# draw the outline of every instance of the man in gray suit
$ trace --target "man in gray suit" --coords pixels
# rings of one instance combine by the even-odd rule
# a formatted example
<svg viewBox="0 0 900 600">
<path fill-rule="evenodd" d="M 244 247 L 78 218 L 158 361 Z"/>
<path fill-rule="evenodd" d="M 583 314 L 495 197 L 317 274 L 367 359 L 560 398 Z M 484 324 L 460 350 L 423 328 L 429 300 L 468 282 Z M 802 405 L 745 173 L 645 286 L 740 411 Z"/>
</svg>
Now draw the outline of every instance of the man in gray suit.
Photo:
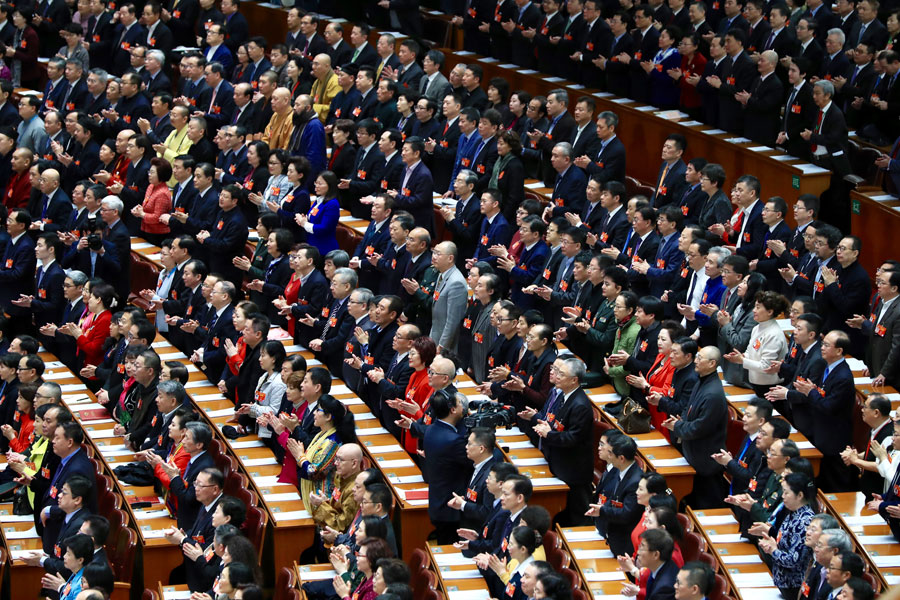
<svg viewBox="0 0 900 600">
<path fill-rule="evenodd" d="M 38 113 L 41 103 L 39 99 L 34 96 L 29 95 L 21 98 L 19 105 L 19 113 L 22 119 L 18 126 L 18 147 L 27 148 L 37 154 L 39 149 L 44 147 L 47 137 L 44 124 Z"/>
<path fill-rule="evenodd" d="M 443 348 L 456 352 L 458 333 L 467 305 L 467 285 L 465 277 L 455 266 L 458 250 L 456 245 L 452 242 L 442 242 L 436 246 L 432 252 L 432 263 L 439 273 L 433 296 L 432 325 L 430 336 L 437 344 L 439 353 Z"/>
<path fill-rule="evenodd" d="M 438 50 L 430 50 L 426 55 L 423 61 L 423 68 L 425 75 L 420 79 L 419 86 L 419 93 L 433 100 L 441 105 L 443 101 L 443 95 L 449 83 L 447 79 L 440 71 L 444 64 L 445 60 L 444 54 Z"/>
</svg>

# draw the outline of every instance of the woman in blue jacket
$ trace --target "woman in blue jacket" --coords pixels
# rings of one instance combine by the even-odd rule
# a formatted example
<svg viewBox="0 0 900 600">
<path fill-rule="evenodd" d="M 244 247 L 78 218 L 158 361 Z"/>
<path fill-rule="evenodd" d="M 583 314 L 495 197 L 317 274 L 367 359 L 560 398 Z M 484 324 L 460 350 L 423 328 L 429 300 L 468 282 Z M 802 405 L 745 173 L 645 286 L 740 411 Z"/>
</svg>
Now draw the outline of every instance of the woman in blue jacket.
<svg viewBox="0 0 900 600">
<path fill-rule="evenodd" d="M 309 244 L 317 248 L 322 256 L 333 250 L 338 249 L 338 244 L 336 238 L 336 230 L 340 214 L 339 202 L 337 198 L 338 188 L 338 178 L 332 171 L 323 171 L 317 176 L 314 186 L 315 196 L 308 214 L 297 214 L 295 218 L 297 224 L 307 232 L 308 236 L 307 240 Z"/>
</svg>

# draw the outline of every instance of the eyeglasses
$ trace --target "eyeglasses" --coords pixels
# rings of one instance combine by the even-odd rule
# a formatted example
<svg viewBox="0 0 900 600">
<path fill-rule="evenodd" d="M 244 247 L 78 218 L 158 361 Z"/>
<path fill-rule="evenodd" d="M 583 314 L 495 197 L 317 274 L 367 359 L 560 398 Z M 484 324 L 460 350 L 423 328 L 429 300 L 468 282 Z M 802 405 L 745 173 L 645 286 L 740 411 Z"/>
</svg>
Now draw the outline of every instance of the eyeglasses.
<svg viewBox="0 0 900 600">
<path fill-rule="evenodd" d="M 438 372 L 431 368 L 427 369 L 427 374 L 430 376 L 441 376 L 452 377 L 452 375 L 449 375 L 444 373 Z"/>
</svg>

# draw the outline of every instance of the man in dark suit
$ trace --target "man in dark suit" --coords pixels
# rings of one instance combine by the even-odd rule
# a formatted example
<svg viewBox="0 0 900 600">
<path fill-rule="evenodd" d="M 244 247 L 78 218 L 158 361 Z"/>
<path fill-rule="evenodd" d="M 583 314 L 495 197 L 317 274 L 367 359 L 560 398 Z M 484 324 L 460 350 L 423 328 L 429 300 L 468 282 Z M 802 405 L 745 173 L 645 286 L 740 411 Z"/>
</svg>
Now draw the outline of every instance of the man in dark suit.
<svg viewBox="0 0 900 600">
<path fill-rule="evenodd" d="M 674 539 L 665 529 L 645 530 L 640 536 L 640 545 L 637 551 L 642 559 L 642 568 L 636 584 L 626 584 L 626 590 L 634 590 L 635 594 L 642 591 L 646 600 L 666 600 L 674 597 L 674 589 L 679 571 L 679 567 L 671 558 L 674 547 Z"/>
<path fill-rule="evenodd" d="M 614 556 L 633 554 L 634 550 L 630 534 L 641 518 L 642 509 L 637 501 L 636 490 L 644 473 L 635 460 L 637 445 L 633 439 L 625 435 L 610 435 L 608 431 L 601 439 L 600 457 L 605 459 L 613 467 L 605 473 L 598 487 L 588 514 L 592 517 L 597 530 L 605 537 Z M 604 482 L 609 483 L 603 488 Z"/>
<path fill-rule="evenodd" d="M 767 7 L 765 0 L 748 0 L 745 5 L 743 15 L 748 21 L 748 33 L 747 50 L 751 53 L 762 53 L 765 49 L 764 47 L 771 34 L 773 27 L 765 18 Z"/>
<path fill-rule="evenodd" d="M 462 101 L 458 95 L 449 94 L 440 100 L 442 102 L 444 121 L 441 125 L 440 134 L 432 139 L 426 141 L 426 161 L 433 175 L 435 191 L 442 194 L 453 188 L 453 182 L 451 178 L 461 134 L 459 123 L 459 115 L 462 108 Z"/>
<path fill-rule="evenodd" d="M 120 270 L 118 276 L 109 282 L 114 286 L 119 297 L 127 298 L 130 291 L 130 250 L 131 246 L 130 235 L 127 228 L 121 219 L 124 208 L 122 201 L 113 196 L 103 200 L 101 204 L 100 215 L 103 222 L 106 226 L 103 231 L 103 239 L 115 247 L 115 260 Z M 105 250 L 101 255 L 105 254 Z"/>
<path fill-rule="evenodd" d="M 466 260 L 473 263 L 482 260 L 493 265 L 497 263 L 497 257 L 489 253 L 489 249 L 496 244 L 507 246 L 513 235 L 512 229 L 500 211 L 500 203 L 501 199 L 496 191 L 487 190 L 482 194 L 480 202 L 480 209 L 484 218 L 481 222 L 480 230 L 477 241 L 477 245 L 473 258 Z"/>
<path fill-rule="evenodd" d="M 465 446 L 466 455 L 473 466 L 473 472 L 463 495 L 454 492 L 447 506 L 461 512 L 459 526 L 464 529 L 480 531 L 499 499 L 489 489 L 489 479 L 494 465 L 503 461 L 495 453 L 496 437 L 492 429 L 484 427 L 474 428 L 468 432 L 468 442 Z"/>
<path fill-rule="evenodd" d="M 344 345 L 352 330 L 354 320 L 347 310 L 347 301 L 351 293 L 357 286 L 358 278 L 355 272 L 347 268 L 340 268 L 335 272 L 331 282 L 331 301 L 323 308 L 320 317 L 314 320 L 312 315 L 307 315 L 303 322 L 314 327 L 314 331 L 318 336 L 309 342 L 309 348 L 315 352 L 317 357 L 327 366 L 331 372 L 340 373 L 342 369 Z"/>
<path fill-rule="evenodd" d="M 548 0 L 541 5 L 544 12 L 542 20 L 532 39 L 537 59 L 536 66 L 537 70 L 544 73 L 552 73 L 561 63 L 557 61 L 564 58 L 558 49 L 563 36 L 567 18 L 559 11 L 561 2 L 557 0 Z M 556 42 L 550 42 L 555 38 Z"/>
<path fill-rule="evenodd" d="M 579 167 L 586 170 L 587 174 L 601 183 L 612 181 L 625 182 L 626 151 L 625 147 L 614 131 L 618 124 L 618 116 L 610 111 L 602 111 L 596 121 L 596 141 L 594 145 L 594 154 L 587 155 L 579 154 L 575 148 L 575 164 Z"/>
<path fill-rule="evenodd" d="M 411 137 L 404 142 L 401 156 L 405 167 L 398 187 L 391 190 L 396 208 L 405 210 L 412 214 L 417 224 L 427 229 L 430 234 L 434 236 L 433 199 L 433 180 L 430 171 L 421 159 L 424 154 L 425 147 L 423 139 L 416 137 Z"/>
<path fill-rule="evenodd" d="M 824 44 L 829 29 L 837 26 L 835 16 L 831 10 L 830 5 L 823 2 L 823 0 L 812 0 L 806 3 L 807 9 L 800 15 L 800 19 L 813 20 L 818 24 L 816 35 L 820 43 Z"/>
<path fill-rule="evenodd" d="M 673 203 L 679 199 L 686 184 L 684 177 L 686 166 L 682 157 L 688 141 L 680 134 L 675 133 L 668 136 L 663 144 L 662 153 L 662 162 L 659 168 L 655 192 L 651 199 L 651 205 L 657 208 Z"/>
<path fill-rule="evenodd" d="M 680 268 L 685 255 L 678 247 L 679 234 L 683 226 L 684 217 L 680 208 L 672 205 L 666 205 L 660 210 L 657 219 L 657 230 L 660 238 L 656 256 L 649 261 L 644 261 L 633 264 L 631 268 L 647 278 L 651 295 L 660 298 L 674 283 L 676 274 Z"/>
<path fill-rule="evenodd" d="M 813 100 L 819 109 L 817 118 L 813 127 L 802 132 L 800 136 L 811 145 L 813 163 L 833 171 L 833 177 L 841 178 L 850 172 L 850 165 L 846 150 L 848 138 L 848 132 L 843 113 L 834 103 L 835 87 L 830 81 L 820 80 L 813 86 Z M 847 218 L 847 206 L 835 197 L 829 216 L 824 214 L 822 218 L 835 222 Z"/>
<path fill-rule="evenodd" d="M 131 49 L 146 42 L 146 31 L 143 26 L 139 24 L 135 6 L 131 4 L 126 4 L 118 9 L 119 21 L 113 32 L 110 63 L 110 72 L 115 75 L 122 76 L 127 72 L 131 65 Z"/>
<path fill-rule="evenodd" d="M 794 382 L 798 380 L 815 380 L 821 377 L 826 365 L 822 359 L 819 337 L 822 327 L 822 318 L 814 313 L 802 313 L 796 319 L 791 346 L 785 359 L 780 365 L 778 373 L 783 381 L 783 385 L 772 387 L 766 396 L 781 413 L 790 415 L 796 428 L 813 442 L 812 413 L 813 408 L 806 395 L 794 389 Z"/>
<path fill-rule="evenodd" d="M 627 33 L 632 22 L 628 12 L 623 10 L 612 15 L 609 19 L 609 24 L 613 38 L 608 57 L 604 54 L 604 49 L 600 49 L 600 54 L 591 61 L 604 72 L 609 92 L 622 97 L 629 97 L 629 66 L 626 62 L 632 55 L 635 49 L 635 38 Z"/>
<path fill-rule="evenodd" d="M 47 70 L 48 81 L 44 88 L 42 101 L 39 111 L 39 115 L 43 118 L 49 110 L 64 111 L 64 104 L 63 100 L 69 87 L 69 84 L 64 76 L 65 60 L 57 57 L 48 61 Z"/>
<path fill-rule="evenodd" d="M 630 92 L 629 97 L 641 102 L 648 102 L 650 94 L 650 79 L 648 74 L 641 66 L 642 62 L 653 60 L 659 50 L 659 31 L 653 25 L 653 10 L 647 5 L 638 5 L 633 14 L 635 28 L 631 33 L 634 43 L 634 53 L 628 57 L 619 56 L 619 60 L 625 63 L 628 67 L 629 86 Z"/>
<path fill-rule="evenodd" d="M 43 566 L 46 572 L 52 574 L 59 574 L 65 578 L 72 574 L 65 567 L 63 563 L 63 556 L 66 550 L 64 540 L 78 533 L 85 518 L 89 513 L 87 508 L 89 499 L 94 486 L 94 480 L 79 474 L 69 476 L 62 486 L 59 496 L 59 510 L 53 512 L 53 516 L 47 519 L 42 536 L 43 553 L 47 556 L 42 558 L 39 556 L 25 562 L 29 564 Z"/>
<path fill-rule="evenodd" d="M 515 0 L 515 9 L 508 20 L 501 23 L 502 28 L 509 37 L 511 48 L 511 61 L 522 68 L 527 69 L 532 68 L 535 63 L 534 46 L 533 41 L 542 20 L 540 8 L 527 0 Z"/>
<path fill-rule="evenodd" d="M 11 305 L 11 301 L 23 295 L 31 295 L 33 289 L 36 260 L 33 239 L 26 233 L 32 221 L 31 215 L 22 208 L 11 212 L 7 220 L 7 232 L 11 238 L 7 243 L 0 266 L 0 307 L 9 312 L 26 314 L 25 311 Z"/>
<path fill-rule="evenodd" d="M 739 177 L 735 185 L 738 201 L 738 205 L 742 210 L 739 220 L 740 226 L 738 230 L 728 232 L 727 239 L 730 244 L 736 246 L 736 254 L 743 256 L 750 260 L 756 259 L 761 252 L 768 228 L 762 220 L 763 203 L 759 200 L 761 187 L 758 179 L 750 174 Z M 725 231 L 724 226 L 718 224 L 710 227 L 710 231 L 717 235 L 722 235 Z"/>
<path fill-rule="evenodd" d="M 238 334 L 235 330 L 232 319 L 234 309 L 232 304 L 236 295 L 236 289 L 232 283 L 223 280 L 216 283 L 210 294 L 210 301 L 213 311 L 211 315 L 205 339 L 199 350 L 194 352 L 191 361 L 204 371 L 208 379 L 214 384 L 218 384 L 226 362 L 224 347 L 226 339 L 237 343 Z"/>
<path fill-rule="evenodd" d="M 690 505 L 707 508 L 721 506 L 724 495 L 722 475 L 723 469 L 711 456 L 725 446 L 728 414 L 727 403 L 721 382 L 716 371 L 722 355 L 716 347 L 708 346 L 698 350 L 695 366 L 699 379 L 681 416 L 670 416 L 662 425 L 669 429 L 681 440 L 684 456 L 695 470 L 693 490 L 690 495 Z"/>
<path fill-rule="evenodd" d="M 654 261 L 661 240 L 655 230 L 656 211 L 648 206 L 644 206 L 634 212 L 632 228 L 633 232 L 625 247 L 620 250 L 616 248 L 610 248 L 602 251 L 603 254 L 611 257 L 619 264 L 624 266 L 628 272 L 628 278 L 633 291 L 640 296 L 649 295 L 649 282 L 646 276 L 631 267 L 638 262 Z"/>
<path fill-rule="evenodd" d="M 900 295 L 900 271 L 881 271 L 876 278 L 877 293 L 872 302 L 869 319 L 859 312 L 846 322 L 850 327 L 861 330 L 863 336 L 867 337 L 865 360 L 870 373 L 873 377 L 873 384 L 896 386 L 900 377 L 900 369 L 897 364 L 900 347 L 900 309 L 894 300 Z"/>
<path fill-rule="evenodd" d="M 793 28 L 789 26 L 790 12 L 787 6 L 781 5 L 776 5 L 771 7 L 769 14 L 769 22 L 771 25 L 771 30 L 768 35 L 768 38 L 763 40 L 763 45 L 757 51 L 774 50 L 781 57 L 788 57 L 796 55 L 797 41 L 797 37 Z"/>
<path fill-rule="evenodd" d="M 755 142 L 772 147 L 776 142 L 779 120 L 778 120 L 783 94 L 783 87 L 781 81 L 775 73 L 778 62 L 778 54 L 773 50 L 766 50 L 761 53 L 757 66 L 759 74 L 748 89 L 737 93 L 737 99 L 744 107 L 744 136 Z"/>
<path fill-rule="evenodd" d="M 169 497 L 177 499 L 177 511 L 175 512 L 179 528 L 187 532 L 192 528 L 203 508 L 202 500 L 211 488 L 203 486 L 210 483 L 208 470 L 214 470 L 214 460 L 207 450 L 212 440 L 212 433 L 208 425 L 198 422 L 186 423 L 183 443 L 186 451 L 190 454 L 191 458 L 183 475 L 176 466 L 166 463 L 161 463 L 163 469 L 171 478 Z M 204 474 L 205 480 L 200 477 Z"/>
<path fill-rule="evenodd" d="M 766 452 L 775 438 L 770 438 L 761 432 L 763 425 L 772 419 L 773 408 L 770 401 L 759 398 L 752 398 L 744 409 L 742 417 L 743 429 L 746 434 L 735 457 L 724 448 L 714 455 L 714 459 L 724 467 L 731 480 L 728 494 L 732 495 L 749 491 L 756 496 L 765 488 L 765 479 L 757 478 L 756 474 L 766 467 Z M 781 424 L 788 425 L 782 420 L 778 420 Z"/>
<path fill-rule="evenodd" d="M 728 56 L 723 62 L 722 76 L 718 78 L 707 78 L 707 82 L 712 86 L 718 88 L 720 103 L 719 108 L 720 128 L 733 133 L 743 133 L 743 108 L 736 95 L 750 89 L 756 75 L 757 68 L 744 49 L 746 42 L 746 34 L 741 29 L 733 29 L 725 35 L 725 49 Z"/>
<path fill-rule="evenodd" d="M 188 527 L 167 538 L 183 547 L 187 545 L 202 549 L 209 545 L 215 537 L 215 527 L 213 523 L 213 516 L 217 506 L 223 498 L 222 491 L 224 487 L 224 476 L 221 471 L 213 467 L 207 467 L 197 473 L 193 486 L 195 490 L 195 499 L 198 505 L 195 518 Z M 185 581 L 191 591 L 200 592 L 207 585 L 200 569 L 191 568 L 193 561 L 186 556 L 183 560 L 183 570 L 179 572 L 173 572 L 173 577 L 169 580 Z"/>
<path fill-rule="evenodd" d="M 41 497 L 35 496 L 35 518 L 42 522 L 58 517 L 62 511 L 58 505 L 59 496 L 63 485 L 71 477 L 77 474 L 85 477 L 90 481 L 95 481 L 95 469 L 93 464 L 82 447 L 84 440 L 84 435 L 80 425 L 76 422 L 68 421 L 57 426 L 52 439 L 53 452 L 60 460 L 59 464 L 49 481 L 49 485 L 44 491 Z M 89 494 L 86 505 L 92 513 L 96 510 L 96 498 Z"/>
<path fill-rule="evenodd" d="M 532 409 L 523 410 L 539 438 L 540 446 L 554 475 L 564 481 L 569 487 L 565 509 L 555 517 L 560 524 L 568 526 L 585 523 L 590 498 L 593 473 L 592 431 L 593 415 L 590 402 L 581 386 L 586 370 L 584 361 L 573 357 L 557 359 L 554 364 L 558 368 L 551 380 L 556 386 L 540 415 Z"/>
<path fill-rule="evenodd" d="M 474 469 L 466 454 L 467 429 L 460 423 L 467 412 L 458 394 L 436 393 L 431 400 L 434 420 L 432 425 L 425 429 L 423 447 L 425 455 L 424 466 L 424 474 L 429 485 L 429 517 L 436 530 L 438 544 L 451 543 L 459 538 L 456 533 L 460 520 L 460 512 L 447 505 L 455 497 L 463 494 Z"/>
<path fill-rule="evenodd" d="M 369 381 L 367 392 L 367 397 L 370 407 L 377 404 L 383 425 L 399 438 L 400 429 L 394 422 L 400 418 L 399 412 L 388 405 L 385 401 L 403 396 L 413 370 L 409 363 L 407 356 L 413 341 L 422 334 L 416 325 L 405 324 L 398 328 L 392 340 L 392 348 L 394 352 L 386 369 L 370 365 L 362 364 L 361 371 Z"/>
<path fill-rule="evenodd" d="M 796 380 L 793 385 L 798 392 L 806 395 L 812 409 L 813 442 L 823 455 L 820 472 L 817 478 L 817 485 L 824 491 L 834 492 L 849 491 L 854 483 L 854 472 L 841 460 L 840 453 L 851 443 L 851 430 L 843 424 L 850 421 L 855 399 L 855 390 L 851 371 L 844 358 L 850 347 L 850 338 L 842 331 L 833 330 L 826 335 L 821 346 L 821 354 L 826 366 L 821 377 L 811 380 Z"/>
<path fill-rule="evenodd" d="M 626 238 L 632 229 L 627 213 L 627 210 L 623 204 L 627 197 L 627 191 L 624 184 L 617 180 L 612 180 L 605 183 L 601 192 L 601 204 L 604 210 L 603 218 L 598 225 L 590 230 L 599 238 L 593 248 L 601 250 L 609 248 L 624 248 Z"/>
<path fill-rule="evenodd" d="M 857 5 L 857 12 L 860 20 L 853 26 L 847 40 L 849 44 L 854 45 L 860 43 L 866 43 L 877 49 L 883 49 L 887 44 L 889 34 L 885 26 L 878 18 L 878 3 L 871 0 L 861 0 Z"/>
<path fill-rule="evenodd" d="M 61 37 L 60 32 L 65 26 L 71 22 L 71 16 L 65 2 L 61 0 L 42 0 L 31 4 L 32 9 L 34 12 L 31 24 L 37 32 L 40 40 L 40 56 L 45 57 L 52 57 L 60 46 Z"/>
<path fill-rule="evenodd" d="M 779 263 L 769 243 L 778 241 L 785 244 L 791 240 L 792 231 L 785 221 L 787 210 L 786 202 L 780 197 L 773 197 L 766 203 L 761 215 L 761 219 L 766 227 L 766 233 L 760 248 L 760 253 L 755 259 L 751 260 L 751 268 L 764 275 L 769 281 L 772 289 L 779 289 L 781 282 L 781 278 L 778 272 Z"/>
<path fill-rule="evenodd" d="M 816 37 L 819 27 L 817 22 L 813 20 L 801 19 L 796 26 L 798 41 L 795 58 L 800 57 L 806 59 L 814 70 L 820 65 L 825 55 L 823 45 Z"/>
<path fill-rule="evenodd" d="M 536 143 L 541 152 L 543 180 L 548 187 L 554 186 L 558 173 L 553 167 L 551 161 L 552 152 L 557 143 L 572 139 L 576 126 L 574 119 L 567 109 L 569 100 L 567 91 L 560 89 L 554 89 L 547 93 L 547 112 L 550 123 L 548 130 L 544 132 L 535 129 L 526 133 L 530 140 Z"/>
<path fill-rule="evenodd" d="M 829 33 L 825 42 L 826 53 L 819 71 L 819 77 L 830 81 L 839 78 L 846 79 L 851 69 L 850 60 L 843 50 L 843 44 L 844 36 L 839 32 Z"/>
<path fill-rule="evenodd" d="M 865 338 L 860 331 L 850 326 L 847 321 L 857 315 L 865 314 L 871 295 L 871 281 L 866 272 L 857 260 L 861 249 L 861 240 L 855 236 L 845 236 L 837 246 L 836 256 L 838 264 L 837 268 L 821 268 L 822 289 L 814 295 L 818 309 L 818 313 L 824 317 L 824 329 L 828 331 L 838 329 L 847 333 L 851 341 L 850 353 L 854 356 L 865 356 Z"/>
<path fill-rule="evenodd" d="M 30 307 L 33 317 L 34 326 L 40 328 L 49 323 L 57 323 L 62 312 L 65 299 L 63 295 L 63 283 L 66 275 L 58 260 L 62 258 L 63 244 L 56 233 L 44 233 L 39 236 L 35 249 L 36 256 L 41 262 L 35 275 L 35 292 L 33 296 L 28 296 L 12 301 L 21 307 Z"/>
<path fill-rule="evenodd" d="M 789 154 L 802 158 L 809 156 L 809 145 L 800 135 L 802 131 L 810 129 L 815 124 L 817 111 L 812 95 L 812 85 L 806 81 L 807 74 L 810 69 L 810 64 L 808 60 L 802 57 L 796 57 L 791 60 L 788 70 L 788 79 L 790 86 L 786 102 L 781 106 L 782 114 L 780 127 L 776 139 L 777 146 L 784 148 Z"/>
<path fill-rule="evenodd" d="M 586 201 L 585 193 L 586 179 L 584 172 L 572 163 L 575 157 L 572 146 L 569 142 L 559 142 L 554 145 L 551 154 L 551 164 L 556 175 L 552 196 L 552 206 L 551 213 L 553 217 L 562 216 L 566 213 L 580 214 Z"/>
</svg>

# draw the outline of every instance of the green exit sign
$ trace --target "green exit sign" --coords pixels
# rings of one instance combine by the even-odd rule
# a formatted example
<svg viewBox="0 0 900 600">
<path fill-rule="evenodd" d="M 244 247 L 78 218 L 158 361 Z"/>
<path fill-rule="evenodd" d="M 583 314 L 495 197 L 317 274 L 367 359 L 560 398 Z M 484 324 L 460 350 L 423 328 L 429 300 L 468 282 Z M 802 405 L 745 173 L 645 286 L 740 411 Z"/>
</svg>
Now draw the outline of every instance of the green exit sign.
<svg viewBox="0 0 900 600">
<path fill-rule="evenodd" d="M 852 200 L 852 213 L 858 215 L 860 214 L 861 210 L 861 204 L 859 200 Z"/>
<path fill-rule="evenodd" d="M 792 187 L 799 190 L 800 188 L 800 179 L 798 175 L 793 175 L 792 178 Z"/>
</svg>

